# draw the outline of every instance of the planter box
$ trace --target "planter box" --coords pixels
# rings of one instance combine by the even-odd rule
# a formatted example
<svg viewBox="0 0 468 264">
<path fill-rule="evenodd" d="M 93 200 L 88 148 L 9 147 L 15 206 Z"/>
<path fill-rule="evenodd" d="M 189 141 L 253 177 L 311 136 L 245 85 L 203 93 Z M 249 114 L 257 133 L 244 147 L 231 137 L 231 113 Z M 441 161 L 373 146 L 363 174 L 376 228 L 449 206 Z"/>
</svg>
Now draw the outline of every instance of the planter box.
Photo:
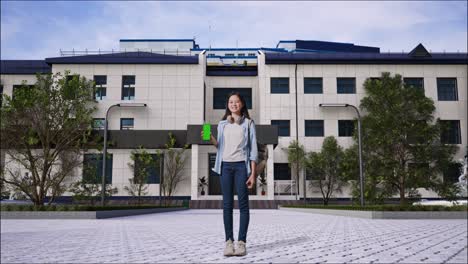
<svg viewBox="0 0 468 264">
<path fill-rule="evenodd" d="M 179 208 L 161 208 L 139 209 L 118 210 L 98 211 L 1 211 L 1 219 L 101 219 L 117 217 L 137 215 L 145 214 L 158 213 L 177 211 L 184 210 L 188 210 L 188 208 L 177 207 Z"/>
<path fill-rule="evenodd" d="M 304 208 L 292 208 L 279 206 L 279 210 L 283 210 L 301 212 L 320 214 L 343 216 L 362 218 L 373 219 L 467 219 L 468 212 L 464 211 L 368 211 L 348 210 L 326 209 Z"/>
</svg>

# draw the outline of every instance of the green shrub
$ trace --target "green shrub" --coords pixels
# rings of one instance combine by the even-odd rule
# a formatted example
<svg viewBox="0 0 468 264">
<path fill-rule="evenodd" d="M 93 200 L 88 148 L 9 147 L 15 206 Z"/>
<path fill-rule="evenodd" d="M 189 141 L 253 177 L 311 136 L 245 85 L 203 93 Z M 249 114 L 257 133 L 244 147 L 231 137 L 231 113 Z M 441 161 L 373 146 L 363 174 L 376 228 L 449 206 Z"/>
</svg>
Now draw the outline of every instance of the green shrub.
<svg viewBox="0 0 468 264">
<path fill-rule="evenodd" d="M 402 206 L 398 205 L 371 205 L 362 207 L 354 205 L 330 205 L 326 206 L 320 205 L 285 205 L 282 207 L 301 208 L 324 209 L 347 210 L 377 211 L 467 211 L 468 207 L 465 205 L 458 205 L 449 207 L 447 206 L 436 206 L 410 205 L 406 205 Z"/>
</svg>

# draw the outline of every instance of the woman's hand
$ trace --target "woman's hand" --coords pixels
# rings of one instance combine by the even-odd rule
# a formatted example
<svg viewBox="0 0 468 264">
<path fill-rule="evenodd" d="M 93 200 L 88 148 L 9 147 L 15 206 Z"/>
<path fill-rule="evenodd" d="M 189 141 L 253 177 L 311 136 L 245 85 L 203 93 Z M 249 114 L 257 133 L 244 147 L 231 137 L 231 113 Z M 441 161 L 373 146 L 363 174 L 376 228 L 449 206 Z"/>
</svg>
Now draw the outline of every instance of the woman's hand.
<svg viewBox="0 0 468 264">
<path fill-rule="evenodd" d="M 216 138 L 214 138 L 213 134 L 210 133 L 210 140 L 212 144 L 216 147 L 217 147 L 217 142 Z M 203 138 L 203 131 L 201 131 L 201 138 Z"/>
<path fill-rule="evenodd" d="M 256 179 L 255 174 L 251 174 L 246 183 L 246 184 L 248 188 L 248 189 L 252 189 L 253 187 L 254 186 L 255 186 Z"/>
</svg>

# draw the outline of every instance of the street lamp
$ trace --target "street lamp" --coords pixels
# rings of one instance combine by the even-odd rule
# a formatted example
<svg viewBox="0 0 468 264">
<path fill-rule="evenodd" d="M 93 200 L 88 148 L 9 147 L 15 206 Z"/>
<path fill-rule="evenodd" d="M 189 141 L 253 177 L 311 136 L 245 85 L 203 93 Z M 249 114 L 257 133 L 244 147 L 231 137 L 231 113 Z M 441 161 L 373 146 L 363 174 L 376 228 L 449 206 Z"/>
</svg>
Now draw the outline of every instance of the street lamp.
<svg viewBox="0 0 468 264">
<path fill-rule="evenodd" d="M 120 104 L 116 104 L 112 105 L 107 109 L 106 114 L 104 121 L 104 141 L 103 154 L 102 161 L 103 159 L 102 174 L 102 180 L 101 201 L 101 205 L 104 206 L 105 192 L 105 186 L 106 168 L 106 164 L 107 144 L 107 139 L 108 121 L 107 123 L 109 113 L 112 108 L 115 107 L 145 107 L 148 105 L 145 103 L 118 103 Z"/>
<path fill-rule="evenodd" d="M 319 107 L 351 107 L 356 111 L 358 118 L 358 136 L 359 156 L 359 162 L 360 182 L 360 205 L 364 207 L 364 178 L 363 174 L 362 153 L 361 132 L 361 117 L 358 108 L 353 105 L 349 104 L 328 103 L 321 103 L 320 105 L 319 103 Z"/>
</svg>

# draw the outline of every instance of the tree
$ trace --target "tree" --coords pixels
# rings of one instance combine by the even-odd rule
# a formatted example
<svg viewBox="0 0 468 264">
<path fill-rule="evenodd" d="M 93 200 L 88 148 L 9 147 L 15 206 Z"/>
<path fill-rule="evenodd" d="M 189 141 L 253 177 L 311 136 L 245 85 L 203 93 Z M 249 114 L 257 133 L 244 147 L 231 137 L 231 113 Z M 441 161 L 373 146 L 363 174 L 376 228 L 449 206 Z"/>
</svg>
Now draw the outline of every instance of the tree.
<svg viewBox="0 0 468 264">
<path fill-rule="evenodd" d="M 5 164 L 5 172 L 0 179 L 3 182 L 25 193 L 28 198 L 37 206 L 43 205 L 46 197 L 50 195 L 49 204 L 67 188 L 65 181 L 71 177 L 75 168 L 81 165 L 81 152 L 84 145 L 90 138 L 92 115 L 97 108 L 93 96 L 93 82 L 77 76 L 71 78 L 66 71 L 64 77 L 59 73 L 54 74 L 36 75 L 37 80 L 33 87 L 25 84 L 19 89 L 15 89 L 12 97 L 4 94 L 1 112 L 1 146 L 10 160 L 9 164 Z M 21 172 L 21 168 L 30 172 L 30 177 L 24 178 Z"/>
<path fill-rule="evenodd" d="M 299 192 L 299 172 L 301 171 L 305 164 L 306 158 L 305 159 L 306 153 L 303 145 L 299 144 L 297 140 L 293 140 L 288 147 L 287 154 L 288 152 L 288 164 L 291 169 L 295 171 L 295 179 L 297 188 L 296 192 L 296 196 Z M 304 196 L 305 198 L 305 193 Z"/>
<path fill-rule="evenodd" d="M 437 189 L 439 175 L 452 161 L 452 157 L 457 150 L 456 146 L 442 143 L 440 138 L 443 128 L 438 119 L 434 121 L 434 115 L 435 108 L 433 100 L 424 96 L 424 92 L 420 89 L 404 84 L 401 75 L 397 74 L 393 77 L 388 73 L 383 73 L 380 79 L 367 79 L 364 84 L 366 95 L 361 101 L 360 108 L 367 113 L 362 119 L 363 143 L 365 155 L 366 180 L 374 186 L 380 185 L 384 194 L 399 194 L 401 204 L 405 204 L 408 195 L 413 194 L 417 195 L 417 188 L 422 187 L 430 189 Z"/>
<path fill-rule="evenodd" d="M 148 181 L 151 170 L 155 171 L 159 168 L 159 164 L 158 160 L 153 159 L 150 153 L 149 153 L 144 149 L 140 146 L 140 148 L 136 150 L 132 151 L 131 156 L 133 163 L 128 163 L 128 166 L 132 169 L 134 177 L 129 178 L 129 185 L 124 187 L 124 188 L 131 196 L 136 197 L 138 204 L 141 204 L 141 197 L 148 194 Z"/>
<path fill-rule="evenodd" d="M 325 138 L 320 152 L 310 152 L 308 155 L 306 165 L 309 171 L 316 179 L 322 195 L 324 205 L 328 205 L 330 199 L 335 192 L 339 192 L 345 182 L 345 179 L 343 171 L 343 164 L 344 152 L 342 147 L 338 145 L 337 140 L 332 136 L 330 136 Z"/>
<path fill-rule="evenodd" d="M 185 151 L 188 147 L 187 144 L 181 148 L 176 148 L 176 140 L 175 136 L 171 133 L 169 133 L 169 141 L 165 145 L 165 151 L 158 150 L 157 153 L 162 159 L 164 154 L 164 171 L 163 176 L 160 183 L 161 192 L 165 199 L 165 203 L 167 206 L 167 200 L 172 196 L 181 181 L 187 180 L 183 176 L 182 171 L 185 166 L 185 162 L 187 158 Z"/>
<path fill-rule="evenodd" d="M 77 202 L 85 201 L 94 206 L 101 196 L 102 184 L 101 176 L 102 172 L 97 163 L 102 159 L 102 153 L 97 154 L 97 155 L 97 160 L 94 162 L 83 164 L 83 176 L 81 180 L 74 183 L 69 190 L 73 193 L 73 200 Z M 105 184 L 105 197 L 110 197 L 118 192 L 118 188 L 114 187 L 114 188 L 109 184 Z M 105 199 L 105 202 L 108 202 L 108 199 Z"/>
</svg>

